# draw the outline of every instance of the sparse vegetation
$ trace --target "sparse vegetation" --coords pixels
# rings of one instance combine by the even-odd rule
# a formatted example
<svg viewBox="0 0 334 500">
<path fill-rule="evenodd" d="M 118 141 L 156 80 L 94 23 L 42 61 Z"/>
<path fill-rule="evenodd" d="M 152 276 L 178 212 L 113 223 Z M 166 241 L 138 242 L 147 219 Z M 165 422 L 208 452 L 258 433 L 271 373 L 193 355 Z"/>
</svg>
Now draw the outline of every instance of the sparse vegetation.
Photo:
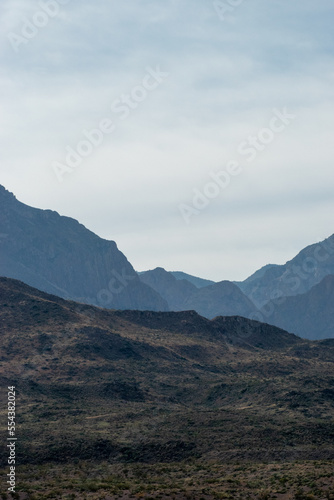
<svg viewBox="0 0 334 500">
<path fill-rule="evenodd" d="M 203 498 L 207 500 L 224 499 L 242 500 L 246 499 L 255 500 L 332 500 L 333 496 L 334 480 L 332 473 L 332 462 L 321 461 L 317 462 L 289 462 L 278 464 L 244 463 L 241 469 L 237 464 L 206 463 L 196 461 L 167 464 L 130 464 L 126 465 L 118 463 L 82 461 L 78 465 L 49 463 L 39 466 L 23 466 L 19 467 L 20 483 L 19 492 L 25 492 L 29 500 L 61 499 L 96 500 L 118 499 L 125 500 L 140 498 L 155 499 L 199 500 Z M 280 478 L 287 473 L 288 483 L 283 493 Z M 297 478 L 302 479 L 304 486 L 300 486 Z M 310 481 L 314 486 L 309 486 Z M 2 498 L 6 498 L 3 493 Z"/>
<path fill-rule="evenodd" d="M 19 445 L 17 483 L 20 500 L 68 499 L 125 500 L 136 498 L 266 500 L 333 500 L 334 423 L 332 398 L 334 349 L 330 342 L 310 342 L 291 338 L 285 333 L 279 336 L 276 329 L 259 330 L 248 320 L 230 318 L 227 323 L 211 322 L 191 313 L 114 312 L 96 309 L 90 314 L 92 307 L 82 305 L 78 314 L 76 304 L 42 294 L 36 295 L 26 285 L 11 285 L 9 280 L 0 287 L 0 314 L 2 341 L 0 353 L 3 386 L 16 382 Z M 230 340 L 240 326 L 250 329 L 246 344 L 231 347 Z M 42 326 L 37 327 L 32 311 L 41 312 Z M 274 341 L 266 342 L 266 335 L 277 335 Z M 5 475 L 6 460 L 3 456 L 1 466 Z M 4 443 L 7 435 L 2 429 L 1 438 Z M 262 337 L 263 348 L 256 347 Z M 228 324 L 228 337 L 223 331 Z"/>
</svg>

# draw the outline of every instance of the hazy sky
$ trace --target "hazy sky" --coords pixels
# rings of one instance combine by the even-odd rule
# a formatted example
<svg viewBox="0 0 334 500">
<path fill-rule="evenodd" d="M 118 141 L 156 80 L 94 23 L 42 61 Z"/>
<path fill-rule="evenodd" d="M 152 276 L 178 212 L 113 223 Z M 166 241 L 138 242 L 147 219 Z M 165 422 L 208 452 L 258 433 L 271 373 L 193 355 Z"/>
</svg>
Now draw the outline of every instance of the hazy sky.
<svg viewBox="0 0 334 500">
<path fill-rule="evenodd" d="M 0 5 L 1 59 L 0 127 L 1 141 L 1 183 L 22 201 L 35 207 L 52 209 L 77 219 L 102 237 L 114 240 L 138 271 L 161 266 L 169 270 L 180 270 L 215 280 L 244 278 L 266 263 L 284 263 L 304 247 L 334 233 L 334 171 L 333 166 L 334 98 L 334 0 L 231 0 L 216 2 L 209 0 L 94 0 L 2 0 Z"/>
</svg>

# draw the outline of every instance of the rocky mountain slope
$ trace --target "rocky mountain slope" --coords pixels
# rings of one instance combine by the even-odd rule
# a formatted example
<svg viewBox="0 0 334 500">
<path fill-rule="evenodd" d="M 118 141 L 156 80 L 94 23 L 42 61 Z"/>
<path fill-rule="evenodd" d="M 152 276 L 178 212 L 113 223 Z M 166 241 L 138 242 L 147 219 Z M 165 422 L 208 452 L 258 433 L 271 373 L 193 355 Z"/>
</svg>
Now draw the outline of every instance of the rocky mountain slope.
<svg viewBox="0 0 334 500">
<path fill-rule="evenodd" d="M 177 280 L 171 273 L 166 271 L 162 268 L 158 267 L 156 269 L 144 272 L 139 275 L 141 281 L 155 290 L 168 304 L 170 310 L 175 311 L 180 311 L 188 309 L 185 304 L 189 297 L 199 289 L 196 286 L 185 279 Z"/>
<path fill-rule="evenodd" d="M 266 303 L 279 297 L 299 295 L 305 293 L 327 276 L 334 274 L 334 234 L 324 241 L 311 245 L 302 250 L 297 256 L 283 265 L 270 265 L 264 268 L 243 282 L 237 283 L 240 288 L 254 303 L 259 309 Z"/>
<path fill-rule="evenodd" d="M 161 311 L 177 311 L 192 310 L 209 319 L 219 316 L 241 316 L 270 323 L 311 339 L 316 339 L 334 336 L 331 326 L 334 310 L 332 298 L 331 279 L 323 282 L 324 278 L 334 275 L 334 235 L 322 242 L 305 248 L 295 258 L 283 265 L 267 265 L 241 283 L 224 282 L 214 283 L 179 272 L 175 273 L 167 272 L 161 268 L 137 274 L 124 255 L 119 251 L 115 242 L 102 239 L 71 218 L 61 216 L 55 212 L 33 208 L 21 203 L 10 193 L 0 186 L 0 275 L 21 280 L 39 289 L 62 297 L 108 308 Z"/>
<path fill-rule="evenodd" d="M 309 291 L 304 294 L 286 297 L 277 301 L 273 301 L 266 305 L 265 309 L 268 313 L 265 318 L 269 323 L 309 339 L 317 339 L 334 338 L 334 275 L 328 275 L 321 282 L 313 287 Z"/>
<path fill-rule="evenodd" d="M 211 280 L 200 278 L 196 276 L 190 275 L 186 273 L 178 271 L 171 271 L 170 274 L 176 278 L 178 280 L 186 280 L 193 284 L 198 288 L 202 288 L 206 286 L 214 284 L 215 282 Z"/>
<path fill-rule="evenodd" d="M 18 279 L 41 290 L 64 297 L 110 308 L 133 309 L 168 310 L 168 305 L 154 290 L 140 281 L 132 266 L 123 254 L 119 251 L 115 242 L 102 239 L 71 218 L 60 216 L 57 212 L 33 208 L 21 203 L 10 193 L 0 186 L 0 275 Z"/>
</svg>

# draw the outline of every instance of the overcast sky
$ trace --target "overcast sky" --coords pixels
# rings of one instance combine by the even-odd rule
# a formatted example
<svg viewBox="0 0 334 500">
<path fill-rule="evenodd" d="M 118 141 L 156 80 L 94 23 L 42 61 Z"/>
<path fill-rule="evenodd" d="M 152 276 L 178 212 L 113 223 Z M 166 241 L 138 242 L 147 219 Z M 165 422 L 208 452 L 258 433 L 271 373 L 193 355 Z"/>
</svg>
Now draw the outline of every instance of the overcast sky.
<svg viewBox="0 0 334 500">
<path fill-rule="evenodd" d="M 138 271 L 161 266 L 168 270 L 180 270 L 214 280 L 243 279 L 266 263 L 284 263 L 304 247 L 334 234 L 334 171 L 333 166 L 334 98 L 334 0 L 228 0 L 215 3 L 211 0 L 94 0 L 2 0 L 0 5 L 1 59 L 0 125 L 1 143 L 1 183 L 25 203 L 40 208 L 48 208 L 75 218 L 102 237 L 114 240 Z"/>
</svg>

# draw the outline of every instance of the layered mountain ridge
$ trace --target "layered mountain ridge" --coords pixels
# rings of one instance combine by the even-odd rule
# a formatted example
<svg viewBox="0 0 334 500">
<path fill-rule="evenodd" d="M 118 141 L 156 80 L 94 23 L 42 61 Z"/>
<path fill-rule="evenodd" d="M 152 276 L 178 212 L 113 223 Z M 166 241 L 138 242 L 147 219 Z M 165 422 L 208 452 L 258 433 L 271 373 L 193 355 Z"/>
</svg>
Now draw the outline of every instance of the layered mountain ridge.
<svg viewBox="0 0 334 500">
<path fill-rule="evenodd" d="M 193 310 L 210 320 L 218 316 L 240 316 L 274 325 L 309 339 L 334 338 L 333 278 L 334 274 L 334 234 L 322 242 L 306 247 L 295 257 L 283 265 L 270 264 L 263 267 L 242 282 L 221 281 L 217 283 L 181 272 L 168 272 L 163 268 L 137 273 L 113 240 L 108 241 L 99 237 L 72 218 L 60 216 L 57 212 L 30 207 L 18 201 L 12 193 L 0 185 L 0 276 L 17 279 L 40 290 L 65 298 L 112 309 L 126 310 L 177 311 Z"/>
<path fill-rule="evenodd" d="M 266 318 L 267 322 L 294 333 L 305 338 L 314 339 L 319 339 L 334 338 L 334 275 L 328 275 L 318 284 L 313 287 L 307 292 L 303 294 L 285 297 L 278 300 L 270 302 L 263 308 L 263 312 L 267 311 Z"/>
<path fill-rule="evenodd" d="M 43 291 L 74 300 L 116 309 L 135 309 L 168 310 L 168 305 L 154 290 L 141 282 L 132 266 L 123 254 L 119 251 L 115 242 L 102 239 L 72 218 L 60 216 L 57 212 L 32 208 L 20 202 L 4 188 L 0 186 L 0 275 L 21 280 Z"/>
<path fill-rule="evenodd" d="M 271 265 L 267 266 L 243 282 L 237 283 L 240 288 L 254 303 L 259 309 L 268 302 L 276 299 L 280 297 L 299 295 L 309 291 L 313 287 L 318 284 L 327 276 L 334 275 L 334 234 L 328 238 L 318 243 L 310 245 L 301 251 L 292 259 L 283 265 Z"/>
<path fill-rule="evenodd" d="M 257 310 L 254 305 L 242 292 L 235 284 L 229 281 L 223 281 L 198 288 L 187 279 L 176 279 L 173 273 L 168 272 L 161 268 L 153 270 L 140 274 L 141 281 L 156 290 L 167 302 L 171 310 L 179 311 L 193 309 L 203 316 L 211 319 L 217 316 L 233 316 L 237 315 L 245 317 L 251 317 L 255 314 Z"/>
</svg>

